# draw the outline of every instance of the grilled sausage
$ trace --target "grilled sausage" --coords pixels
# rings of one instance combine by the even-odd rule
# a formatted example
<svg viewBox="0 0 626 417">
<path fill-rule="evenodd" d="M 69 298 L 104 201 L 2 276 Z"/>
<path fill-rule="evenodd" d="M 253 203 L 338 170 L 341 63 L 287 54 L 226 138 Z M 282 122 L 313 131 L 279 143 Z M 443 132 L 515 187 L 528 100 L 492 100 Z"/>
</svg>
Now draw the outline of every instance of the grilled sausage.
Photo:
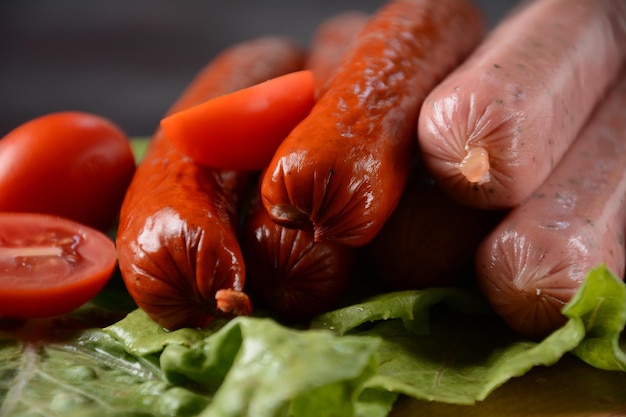
<svg viewBox="0 0 626 417">
<path fill-rule="evenodd" d="M 320 92 L 328 80 L 335 71 L 341 59 L 366 22 L 369 17 L 367 13 L 359 11 L 348 11 L 332 16 L 321 23 L 316 29 L 313 35 L 306 62 L 305 67 L 313 72 L 315 80 L 316 92 Z"/>
<path fill-rule="evenodd" d="M 276 314 L 279 319 L 288 322 L 305 321 L 336 306 L 347 290 L 350 281 L 355 252 L 354 248 L 334 242 L 315 242 L 310 231 L 284 227 L 270 219 L 257 194 L 252 204 L 244 226 L 240 240 L 247 270 L 246 285 L 257 306 Z"/>
<path fill-rule="evenodd" d="M 128 190 L 121 211 L 117 242 L 120 270 L 129 292 L 139 306 L 155 321 L 167 329 L 205 326 L 215 317 L 250 313 L 252 308 L 249 298 L 244 292 L 245 268 L 236 233 L 243 190 L 248 187 L 249 177 L 246 173 L 213 169 L 197 165 L 176 150 L 161 131 L 156 130 L 145 158 L 139 166 Z M 213 59 L 207 67 L 201 71 L 170 110 L 170 114 L 222 94 L 228 93 L 302 68 L 305 56 L 300 47 L 283 38 L 267 37 L 243 42 L 229 48 Z"/>
<path fill-rule="evenodd" d="M 288 228 L 273 221 L 268 215 L 261 202 L 260 189 L 257 188 L 249 209 L 240 238 L 247 270 L 246 285 L 256 305 L 273 313 L 281 320 L 289 322 L 305 321 L 336 306 L 348 288 L 355 256 L 355 249 L 333 242 L 315 242 L 311 231 Z M 321 23 L 315 31 L 307 56 L 305 67 L 313 72 L 318 93 L 331 76 L 348 45 L 352 41 L 367 19 L 367 14 L 359 12 L 345 12 L 331 17 Z"/>
<path fill-rule="evenodd" d="M 261 188 L 263 203 L 272 219 L 287 226 L 313 230 L 316 241 L 335 241 L 356 247 L 371 241 L 387 219 L 397 204 L 407 179 L 411 161 L 416 151 L 415 127 L 420 106 L 427 93 L 472 50 L 483 36 L 484 18 L 469 0 L 393 0 L 375 12 L 354 40 L 310 113 L 280 145 L 263 178 Z"/>
<path fill-rule="evenodd" d="M 544 184 L 523 204 L 515 208 L 481 244 L 477 252 L 476 264 L 479 284 L 496 311 L 501 314 L 511 327 L 523 334 L 531 336 L 543 336 L 564 323 L 565 319 L 559 311 L 571 299 L 590 270 L 603 263 L 618 276 L 623 277 L 626 252 L 624 235 L 626 231 L 626 119 L 624 112 L 626 108 L 626 71 L 619 82 L 592 116 L 587 125 Z"/>
<path fill-rule="evenodd" d="M 398 290 L 424 289 L 429 287 L 474 286 L 474 264 L 475 252 L 478 245 L 503 217 L 503 213 L 499 211 L 480 210 L 458 204 L 445 195 L 428 176 L 418 171 L 409 180 L 398 205 L 381 230 L 372 241 L 363 247 L 363 259 L 370 264 L 378 279 L 387 289 Z"/>
<path fill-rule="evenodd" d="M 462 204 L 488 209 L 512 207 L 527 198 L 546 178 L 576 137 L 597 103 L 617 76 L 626 54 L 626 3 L 620 0 L 536 0 L 526 2 L 492 31 L 478 49 L 460 66 L 429 94 L 420 113 L 418 129 L 418 139 L 425 165 L 447 194 Z"/>
</svg>

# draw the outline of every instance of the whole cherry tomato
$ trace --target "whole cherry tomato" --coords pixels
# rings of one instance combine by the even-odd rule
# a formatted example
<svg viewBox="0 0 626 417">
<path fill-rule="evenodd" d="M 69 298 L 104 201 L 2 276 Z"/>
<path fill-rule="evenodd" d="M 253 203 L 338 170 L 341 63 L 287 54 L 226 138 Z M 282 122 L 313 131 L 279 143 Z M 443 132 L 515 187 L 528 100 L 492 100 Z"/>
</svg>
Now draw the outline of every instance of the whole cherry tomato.
<svg viewBox="0 0 626 417">
<path fill-rule="evenodd" d="M 105 285 L 113 273 L 116 263 L 116 254 L 114 242 L 102 232 L 73 221 L 50 215 L 26 213 L 0 213 L 0 317 L 20 319 L 26 319 L 52 316 L 68 312 L 80 306 L 95 296 Z"/>
<path fill-rule="evenodd" d="M 0 212 L 33 212 L 53 214 L 71 219 L 102 230 L 106 229 L 112 225 L 118 214 L 126 190 L 135 171 L 135 160 L 127 137 L 121 129 L 103 117 L 83 112 L 59 112 L 38 117 L 17 127 L 0 140 Z"/>
</svg>

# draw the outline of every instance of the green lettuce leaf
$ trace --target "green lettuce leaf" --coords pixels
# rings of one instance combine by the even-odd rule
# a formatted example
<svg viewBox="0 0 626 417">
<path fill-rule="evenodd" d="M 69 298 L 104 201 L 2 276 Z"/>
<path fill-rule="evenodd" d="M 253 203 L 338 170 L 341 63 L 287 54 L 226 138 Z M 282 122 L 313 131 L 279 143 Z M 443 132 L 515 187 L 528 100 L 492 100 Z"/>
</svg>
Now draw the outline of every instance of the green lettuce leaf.
<svg viewBox="0 0 626 417">
<path fill-rule="evenodd" d="M 513 377 L 523 375 L 534 366 L 554 364 L 567 352 L 575 348 L 584 339 L 584 325 L 573 320 L 540 343 L 525 340 L 509 330 L 488 308 L 479 296 L 454 289 L 430 289 L 422 291 L 409 291 L 380 295 L 366 302 L 321 315 L 313 324 L 313 328 L 325 328 L 343 334 L 379 337 L 382 341 L 376 355 L 378 373 L 368 381 L 367 386 L 401 393 L 418 399 L 460 404 L 471 404 L 484 399 L 495 389 Z"/>
<path fill-rule="evenodd" d="M 140 163 L 145 155 L 151 141 L 151 137 L 147 136 L 148 137 L 142 137 L 132 138 L 129 143 L 130 143 L 131 149 L 135 158 L 135 163 Z"/>
<path fill-rule="evenodd" d="M 167 380 L 179 386 L 193 387 L 197 391 L 206 393 L 212 400 L 201 416 L 279 416 L 288 415 L 296 417 L 343 415 L 384 416 L 388 414 L 396 397 L 395 393 L 364 390 L 364 384 L 375 372 L 373 355 L 380 341 L 376 338 L 362 337 L 338 337 L 327 331 L 306 331 L 287 328 L 268 318 L 244 317 L 236 318 L 214 329 L 198 332 L 185 329 L 169 332 L 162 331 L 140 311 L 105 329 L 124 343 L 129 351 L 143 355 L 159 355 L 160 367 Z"/>
<path fill-rule="evenodd" d="M 173 331 L 168 331 L 150 319 L 143 310 L 137 309 L 128 314 L 125 318 L 114 324 L 106 327 L 104 330 L 119 341 L 124 344 L 125 348 L 129 353 L 137 356 L 160 355 L 164 348 L 171 344 L 192 345 L 203 340 L 206 337 L 214 333 L 227 322 L 224 320 L 216 320 L 209 326 L 203 329 L 198 329 L 184 328 Z"/>
<path fill-rule="evenodd" d="M 624 372 L 626 364 L 621 335 L 626 321 L 626 285 L 602 265 L 591 271 L 575 298 L 563 309 L 568 323 L 542 341 L 529 341 L 510 331 L 491 310 L 479 295 L 460 289 L 433 289 L 385 294 L 317 317 L 306 330 L 286 327 L 267 317 L 242 317 L 229 321 L 217 321 L 204 330 L 188 329 L 166 332 L 128 301 L 127 294 L 119 294 L 124 303 L 116 303 L 116 293 L 123 290 L 114 281 L 96 300 L 66 316 L 14 325 L 0 323 L 0 415 L 9 417 L 30 415 L 63 416 L 205 416 L 216 417 L 239 416 L 332 416 L 383 417 L 390 413 L 397 396 L 449 404 L 473 404 L 487 398 L 496 388 L 536 367 L 556 364 L 566 355 L 582 359 L 589 367 Z"/>
<path fill-rule="evenodd" d="M 20 329 L 20 337 L 7 333 L 0 333 L 0 416 L 103 416 L 196 416 L 206 405 L 209 399 L 204 396 L 174 385 L 166 381 L 158 365 L 153 360 L 128 354 L 120 343 L 100 329 L 90 329 L 60 336 L 57 332 L 62 331 L 63 327 L 52 327 L 50 322 L 31 323 L 26 329 Z M 33 334 L 41 335 L 32 339 Z"/>
<path fill-rule="evenodd" d="M 610 370 L 626 371 L 626 354 L 621 344 L 623 340 L 621 336 L 626 324 L 626 285 L 604 265 L 601 265 L 591 271 L 576 295 L 564 309 L 563 313 L 572 321 L 580 322 L 584 325 L 586 332 L 584 340 L 574 349 L 573 353 L 587 363 L 599 369 Z"/>
</svg>

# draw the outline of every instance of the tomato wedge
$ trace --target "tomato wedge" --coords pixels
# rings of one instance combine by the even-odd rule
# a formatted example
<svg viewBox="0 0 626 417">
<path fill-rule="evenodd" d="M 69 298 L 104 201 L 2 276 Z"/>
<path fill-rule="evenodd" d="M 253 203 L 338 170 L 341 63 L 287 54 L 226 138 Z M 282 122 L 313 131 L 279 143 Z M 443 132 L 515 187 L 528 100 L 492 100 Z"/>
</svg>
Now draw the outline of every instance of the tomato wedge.
<svg viewBox="0 0 626 417">
<path fill-rule="evenodd" d="M 303 70 L 277 77 L 256 85 L 214 98 L 185 110 L 173 114 L 162 119 L 160 125 L 175 147 L 198 163 L 220 169 L 251 170 L 260 170 L 267 166 L 279 144 L 288 134 L 310 112 L 315 100 L 314 79 L 311 70 Z"/>
<path fill-rule="evenodd" d="M 25 319 L 49 317 L 69 312 L 90 300 L 103 288 L 113 273 L 116 263 L 116 251 L 113 241 L 106 235 L 101 232 L 70 220 L 47 214 L 17 213 L 0 213 L 0 317 L 19 319 Z"/>
</svg>

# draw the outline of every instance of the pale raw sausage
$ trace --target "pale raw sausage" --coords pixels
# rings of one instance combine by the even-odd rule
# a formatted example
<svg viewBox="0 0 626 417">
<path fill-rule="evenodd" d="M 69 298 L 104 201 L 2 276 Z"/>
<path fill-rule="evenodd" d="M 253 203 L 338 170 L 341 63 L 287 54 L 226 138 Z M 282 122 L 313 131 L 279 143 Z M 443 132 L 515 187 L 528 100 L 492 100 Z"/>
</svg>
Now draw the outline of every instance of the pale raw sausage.
<svg viewBox="0 0 626 417">
<path fill-rule="evenodd" d="M 547 180 L 527 201 L 515 208 L 481 244 L 477 252 L 476 265 L 479 285 L 494 308 L 513 329 L 530 336 L 542 336 L 562 325 L 565 319 L 561 312 L 562 307 L 571 299 L 590 270 L 603 263 L 619 277 L 623 277 L 625 265 L 626 197 L 626 73 L 622 73 L 621 80 L 593 115 L 583 131 Z"/>
<path fill-rule="evenodd" d="M 418 139 L 424 162 L 444 191 L 460 203 L 486 209 L 512 207 L 527 198 L 546 178 L 576 137 L 597 103 L 617 76 L 626 54 L 626 2 L 619 0 L 536 0 L 525 3 L 491 32 L 478 49 L 427 97 L 421 110 L 418 127 Z"/>
</svg>

